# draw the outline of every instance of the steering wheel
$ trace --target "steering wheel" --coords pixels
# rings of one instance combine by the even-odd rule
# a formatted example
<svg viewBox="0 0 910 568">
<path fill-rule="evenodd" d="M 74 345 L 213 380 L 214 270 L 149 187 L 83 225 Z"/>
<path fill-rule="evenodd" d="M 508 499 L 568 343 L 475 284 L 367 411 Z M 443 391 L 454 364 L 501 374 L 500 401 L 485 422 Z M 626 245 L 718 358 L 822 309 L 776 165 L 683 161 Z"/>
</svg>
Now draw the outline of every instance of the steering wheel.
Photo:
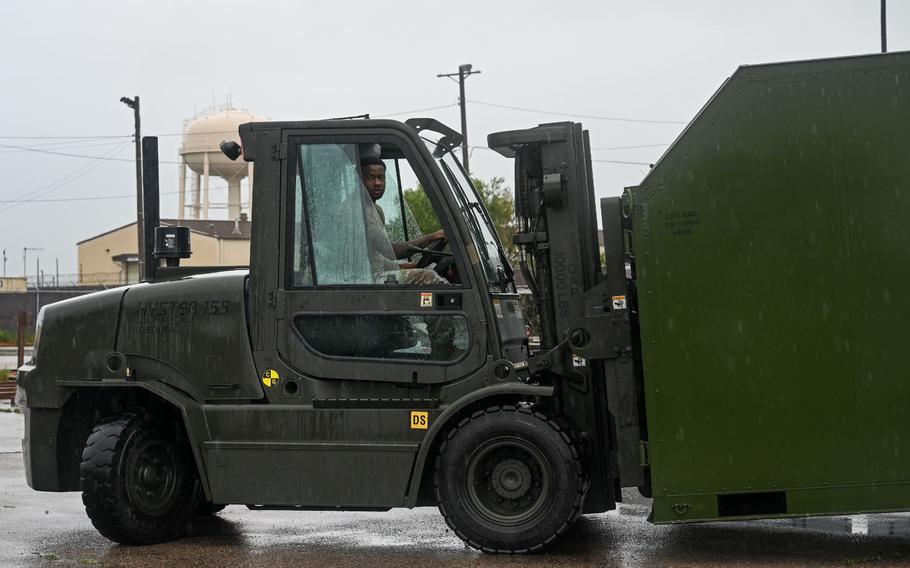
<svg viewBox="0 0 910 568">
<path fill-rule="evenodd" d="M 445 279 L 451 284 L 461 284 L 460 277 L 457 270 L 457 265 L 454 256 L 446 256 L 439 261 L 434 267 L 434 271 Z"/>
<path fill-rule="evenodd" d="M 411 247 L 411 250 L 421 253 L 421 259 L 416 263 L 415 268 L 424 269 L 431 263 L 446 257 L 453 257 L 452 253 L 444 250 L 448 244 L 446 239 L 440 239 L 427 248 Z"/>
</svg>

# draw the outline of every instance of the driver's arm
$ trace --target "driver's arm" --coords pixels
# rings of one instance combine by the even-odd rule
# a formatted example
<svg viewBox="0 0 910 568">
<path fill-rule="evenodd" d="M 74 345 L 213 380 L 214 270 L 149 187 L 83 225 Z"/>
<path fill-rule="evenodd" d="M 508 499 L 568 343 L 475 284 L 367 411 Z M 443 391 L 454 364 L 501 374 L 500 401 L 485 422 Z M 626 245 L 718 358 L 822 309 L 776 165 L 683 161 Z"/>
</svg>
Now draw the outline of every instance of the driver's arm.
<svg viewBox="0 0 910 568">
<path fill-rule="evenodd" d="M 392 247 L 397 259 L 403 259 L 410 256 L 409 247 L 425 248 L 437 241 L 446 239 L 445 231 L 441 229 L 434 232 L 409 241 L 392 243 Z"/>
</svg>

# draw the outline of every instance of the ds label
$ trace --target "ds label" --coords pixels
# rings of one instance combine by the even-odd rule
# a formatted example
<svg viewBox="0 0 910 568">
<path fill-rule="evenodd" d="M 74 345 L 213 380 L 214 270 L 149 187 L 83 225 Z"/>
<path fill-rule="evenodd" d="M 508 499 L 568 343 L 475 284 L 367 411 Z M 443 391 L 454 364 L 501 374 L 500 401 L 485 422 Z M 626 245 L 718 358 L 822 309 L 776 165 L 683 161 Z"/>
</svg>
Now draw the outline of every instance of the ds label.
<svg viewBox="0 0 910 568">
<path fill-rule="evenodd" d="M 429 418 L 428 417 L 428 412 L 424 411 L 411 411 L 410 416 L 410 429 L 428 429 Z"/>
</svg>

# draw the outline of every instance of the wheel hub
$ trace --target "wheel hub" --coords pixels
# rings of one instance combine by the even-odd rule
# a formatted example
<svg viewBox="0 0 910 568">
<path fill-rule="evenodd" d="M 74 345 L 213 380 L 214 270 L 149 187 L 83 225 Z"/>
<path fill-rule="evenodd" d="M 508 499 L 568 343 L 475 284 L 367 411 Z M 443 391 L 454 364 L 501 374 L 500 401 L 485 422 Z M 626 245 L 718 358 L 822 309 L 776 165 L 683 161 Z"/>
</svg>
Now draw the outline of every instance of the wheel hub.
<svg viewBox="0 0 910 568">
<path fill-rule="evenodd" d="M 494 489 L 498 495 L 505 499 L 518 499 L 525 495 L 532 485 L 532 479 L 531 472 L 527 465 L 516 459 L 506 459 L 499 463 L 495 466 L 491 476 L 491 482 Z"/>
<path fill-rule="evenodd" d="M 128 488 L 131 500 L 140 510 L 147 514 L 155 514 L 169 507 L 178 490 L 178 484 L 174 457 L 164 446 L 157 444 L 148 444 L 140 449 L 135 457 L 134 468 Z"/>
<path fill-rule="evenodd" d="M 516 437 L 507 436 L 490 440 L 475 450 L 469 458 L 468 463 L 466 495 L 472 507 L 481 518 L 500 526 L 517 526 L 537 516 L 545 507 L 550 498 L 551 472 L 540 450 L 531 443 Z"/>
<path fill-rule="evenodd" d="M 160 485 L 162 482 L 164 477 L 161 465 L 159 459 L 153 459 L 151 463 L 144 464 L 141 466 L 139 478 L 143 484 L 150 486 Z"/>
</svg>

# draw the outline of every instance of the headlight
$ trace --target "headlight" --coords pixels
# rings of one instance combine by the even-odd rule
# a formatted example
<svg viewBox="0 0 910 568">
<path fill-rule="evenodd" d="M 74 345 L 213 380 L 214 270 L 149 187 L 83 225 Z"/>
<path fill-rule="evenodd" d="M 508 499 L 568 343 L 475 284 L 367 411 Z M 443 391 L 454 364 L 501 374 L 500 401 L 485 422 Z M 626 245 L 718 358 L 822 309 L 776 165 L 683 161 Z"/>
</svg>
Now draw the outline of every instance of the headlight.
<svg viewBox="0 0 910 568">
<path fill-rule="evenodd" d="M 20 407 L 24 407 L 27 405 L 27 401 L 26 392 L 21 386 L 17 386 L 16 393 L 14 399 L 14 404 Z"/>
<path fill-rule="evenodd" d="M 46 306 L 40 309 L 36 321 L 36 327 L 31 358 L 27 363 L 35 366 L 37 357 L 39 342 Z"/>
</svg>

